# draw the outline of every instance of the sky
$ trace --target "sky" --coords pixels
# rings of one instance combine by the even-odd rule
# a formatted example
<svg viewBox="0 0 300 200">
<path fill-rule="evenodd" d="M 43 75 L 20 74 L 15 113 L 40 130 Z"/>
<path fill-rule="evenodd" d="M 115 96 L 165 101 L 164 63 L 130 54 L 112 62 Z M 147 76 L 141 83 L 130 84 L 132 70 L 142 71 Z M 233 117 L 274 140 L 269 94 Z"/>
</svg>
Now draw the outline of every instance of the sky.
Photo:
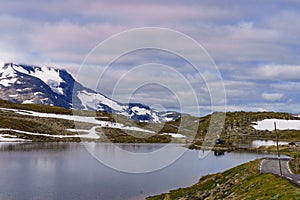
<svg viewBox="0 0 300 200">
<path fill-rule="evenodd" d="M 295 113 L 300 113 L 300 74 L 300 23 L 297 22 L 300 17 L 300 3 L 296 0 L 268 0 L 260 1 L 254 0 L 242 1 L 238 0 L 208 1 L 189 0 L 185 1 L 157 1 L 140 1 L 136 0 L 128 1 L 114 0 L 110 1 L 78 0 L 20 1 L 22 0 L 8 1 L 1 0 L 0 7 L 0 61 L 37 65 L 45 65 L 68 70 L 75 78 L 80 80 L 85 85 L 121 102 L 140 102 L 162 110 L 177 110 L 194 115 L 201 115 L 218 110 L 223 111 L 226 103 L 226 111 L 279 111 Z M 202 55 L 198 54 L 191 50 L 191 45 L 168 38 L 159 40 L 163 43 L 176 44 L 199 60 L 205 61 L 200 71 L 195 70 L 190 62 L 171 51 L 158 49 L 142 49 L 121 55 L 110 64 L 108 69 L 100 59 L 106 59 L 111 52 L 109 48 L 105 53 L 97 50 L 102 43 L 115 36 L 134 29 L 139 29 L 144 27 L 157 27 L 177 31 L 187 36 L 203 47 Z M 153 39 L 149 37 L 131 37 L 121 43 L 116 43 L 115 48 L 130 47 L 135 43 Z M 96 62 L 89 63 L 91 52 L 98 56 Z M 218 71 L 212 72 L 205 68 L 209 65 Z M 192 100 L 195 96 L 197 101 Z"/>
</svg>

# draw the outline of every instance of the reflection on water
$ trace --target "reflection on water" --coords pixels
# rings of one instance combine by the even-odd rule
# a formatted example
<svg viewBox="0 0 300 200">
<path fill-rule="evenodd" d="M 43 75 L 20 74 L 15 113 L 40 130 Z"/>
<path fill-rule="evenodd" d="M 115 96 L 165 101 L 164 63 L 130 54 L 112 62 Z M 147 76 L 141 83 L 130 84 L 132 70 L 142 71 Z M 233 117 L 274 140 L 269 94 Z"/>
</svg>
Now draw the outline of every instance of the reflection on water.
<svg viewBox="0 0 300 200">
<path fill-rule="evenodd" d="M 263 146 L 275 146 L 277 145 L 276 141 L 270 140 L 256 140 L 252 141 L 252 147 L 256 147 L 255 148 Z M 286 145 L 290 142 L 279 141 L 278 144 L 279 145 Z"/>
<path fill-rule="evenodd" d="M 258 148 L 262 146 L 276 146 L 276 141 L 272 140 L 254 140 L 246 139 L 242 139 L 240 140 L 233 145 L 235 145 L 239 147 L 246 148 Z M 281 145 L 286 145 L 290 142 L 283 141 L 279 141 L 278 144 Z"/>
<path fill-rule="evenodd" d="M 213 152 L 203 159 L 199 159 L 199 151 L 195 150 L 187 150 L 184 155 L 171 165 L 161 170 L 149 173 L 138 174 L 124 173 L 110 168 L 93 158 L 80 143 L 20 143 L 16 144 L 0 143 L 0 199 L 10 200 L 29 199 L 36 200 L 40 199 L 45 200 L 62 200 L 111 199 L 142 199 L 147 196 L 162 193 L 176 188 L 189 186 L 197 182 L 201 176 L 222 171 L 251 160 L 269 155 L 256 154 L 250 153 L 225 152 L 223 156 L 215 156 Z M 147 152 L 154 152 L 162 148 L 163 144 L 120 144 L 117 146 L 110 144 L 103 144 L 87 143 L 88 146 L 98 152 L 105 152 L 107 158 L 118 161 L 120 165 L 125 166 L 130 162 L 135 164 L 138 168 L 145 165 L 127 156 L 129 154 L 121 154 L 117 149 L 122 148 L 131 152 L 143 154 Z M 167 147 L 175 151 L 179 151 L 183 148 L 179 144 Z M 160 158 L 161 160 L 164 156 L 166 160 L 169 154 L 163 154 Z"/>
<path fill-rule="evenodd" d="M 171 164 L 179 158 L 188 149 L 179 144 L 123 144 L 97 143 L 89 144 L 87 142 L 85 146 L 91 154 L 98 160 L 105 165 L 109 167 L 123 172 L 136 173 L 145 173 L 155 171 L 163 168 Z"/>
<path fill-rule="evenodd" d="M 114 144 L 116 145 L 123 150 L 130 152 L 139 153 L 147 153 L 155 151 L 160 149 L 164 147 L 169 144 L 160 143 L 158 144 L 142 144 L 138 143 L 134 144 L 122 143 L 117 143 L 119 144 Z M 111 145 L 109 144 L 105 144 L 109 147 L 111 147 Z M 176 144 L 172 144 L 172 146 L 176 146 Z M 181 144 L 177 144 L 178 146 L 182 146 Z"/>
<path fill-rule="evenodd" d="M 225 155 L 225 152 L 223 151 L 214 151 L 214 155 L 216 156 L 220 156 Z"/>
<path fill-rule="evenodd" d="M 68 143 L 58 142 L 49 143 L 41 142 L 20 142 L 16 143 L 6 142 L 0 142 L 0 151 L 37 151 L 35 150 L 41 151 L 45 150 L 46 151 L 61 151 L 70 149 L 72 146 L 76 145 L 76 144 L 75 142 L 74 144 L 70 146 Z M 80 143 L 77 143 L 78 146 Z"/>
</svg>

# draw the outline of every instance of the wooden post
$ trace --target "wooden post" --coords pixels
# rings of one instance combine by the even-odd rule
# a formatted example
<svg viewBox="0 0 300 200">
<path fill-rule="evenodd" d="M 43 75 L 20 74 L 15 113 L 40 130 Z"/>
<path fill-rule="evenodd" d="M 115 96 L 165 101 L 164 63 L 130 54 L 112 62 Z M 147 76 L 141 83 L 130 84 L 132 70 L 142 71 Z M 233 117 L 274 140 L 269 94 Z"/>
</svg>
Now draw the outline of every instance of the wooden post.
<svg viewBox="0 0 300 200">
<path fill-rule="evenodd" d="M 279 164 L 280 175 L 282 178 L 282 170 L 281 165 L 280 154 L 278 142 L 278 136 L 277 131 L 276 122 L 274 122 L 274 126 L 275 130 L 274 128 L 276 136 L 277 151 L 278 158 Z"/>
</svg>

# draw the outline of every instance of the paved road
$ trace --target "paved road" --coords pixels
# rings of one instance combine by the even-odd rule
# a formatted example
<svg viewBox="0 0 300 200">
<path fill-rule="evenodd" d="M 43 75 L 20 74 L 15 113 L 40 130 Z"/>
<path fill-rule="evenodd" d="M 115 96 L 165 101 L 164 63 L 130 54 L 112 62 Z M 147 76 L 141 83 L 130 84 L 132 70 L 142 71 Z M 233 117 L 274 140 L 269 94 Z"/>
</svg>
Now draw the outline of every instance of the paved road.
<svg viewBox="0 0 300 200">
<path fill-rule="evenodd" d="M 271 173 L 275 174 L 280 175 L 279 163 L 277 158 L 269 158 L 261 161 L 260 166 L 260 172 L 263 173 Z M 293 174 L 290 169 L 289 166 L 289 162 L 290 160 L 285 158 L 281 158 L 281 163 L 282 173 L 283 177 L 287 179 L 291 182 L 295 184 L 299 187 L 300 187 L 300 175 Z"/>
</svg>

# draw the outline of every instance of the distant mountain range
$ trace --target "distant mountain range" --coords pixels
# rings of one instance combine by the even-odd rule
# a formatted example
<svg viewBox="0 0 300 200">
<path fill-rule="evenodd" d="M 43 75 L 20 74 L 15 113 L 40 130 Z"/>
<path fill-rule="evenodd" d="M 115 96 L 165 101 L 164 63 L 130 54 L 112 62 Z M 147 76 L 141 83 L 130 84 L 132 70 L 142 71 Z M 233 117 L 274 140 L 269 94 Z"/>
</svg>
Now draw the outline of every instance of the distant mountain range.
<svg viewBox="0 0 300 200">
<path fill-rule="evenodd" d="M 174 121 L 180 117 L 180 113 L 170 111 L 166 112 L 160 112 L 149 107 L 149 106 L 138 103 L 123 104 L 109 98 L 100 93 L 90 89 L 84 86 L 73 78 L 72 75 L 65 70 L 57 69 L 50 67 L 44 67 L 10 63 L 2 63 L 0 66 L 0 99 L 7 100 L 18 103 L 29 103 L 51 105 L 63 107 L 68 109 L 89 110 L 105 111 L 111 113 L 121 114 L 133 120 L 141 122 L 150 122 L 159 123 L 169 121 Z"/>
</svg>

